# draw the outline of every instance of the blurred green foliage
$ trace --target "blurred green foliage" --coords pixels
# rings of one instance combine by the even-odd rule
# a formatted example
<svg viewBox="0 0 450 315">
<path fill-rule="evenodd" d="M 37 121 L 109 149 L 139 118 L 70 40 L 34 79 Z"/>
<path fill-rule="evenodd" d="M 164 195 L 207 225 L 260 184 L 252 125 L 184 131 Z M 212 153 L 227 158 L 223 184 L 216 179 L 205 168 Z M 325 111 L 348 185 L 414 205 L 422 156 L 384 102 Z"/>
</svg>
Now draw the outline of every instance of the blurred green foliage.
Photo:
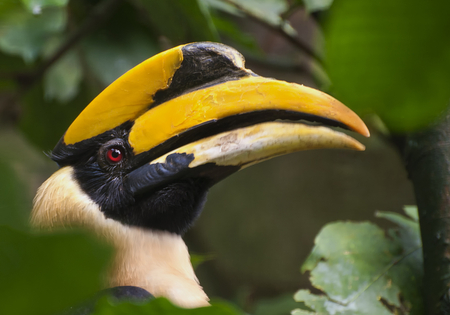
<svg viewBox="0 0 450 315">
<path fill-rule="evenodd" d="M 193 309 L 183 309 L 174 305 L 164 298 L 158 298 L 153 300 L 146 304 L 140 305 L 129 303 L 116 303 L 106 298 L 102 298 L 97 304 L 92 315 L 126 315 L 130 314 L 137 315 L 158 314 L 165 315 L 207 315 L 211 314 L 218 315 L 241 315 L 245 314 L 227 303 L 213 301 L 210 307 L 204 307 Z"/>
<path fill-rule="evenodd" d="M 52 37 L 63 32 L 67 19 L 67 15 L 64 8 L 56 7 L 47 7 L 40 11 L 38 17 L 21 5 L 9 10 L 4 16 L 2 23 L 3 30 L 0 39 L 0 47 L 3 52 L 22 56 L 26 62 L 32 62 L 41 55 L 44 50 L 46 45 Z"/>
<path fill-rule="evenodd" d="M 448 15 L 450 8 L 450 1 L 437 1 L 430 5 L 426 5 L 420 0 L 404 1 L 400 0 L 361 1 L 357 0 L 335 0 L 326 23 L 327 64 L 333 92 L 343 102 L 360 113 L 375 113 L 381 117 L 390 130 L 397 133 L 413 131 L 424 127 L 435 119 L 446 109 L 450 99 L 450 91 L 448 87 L 448 78 L 450 71 L 450 43 L 447 39 L 450 22 Z"/>
<path fill-rule="evenodd" d="M 26 190 L 26 184 L 20 180 L 12 168 L 11 162 L 1 159 L 0 160 L 0 172 L 2 179 L 0 182 L 0 222 L 8 226 L 19 228 L 24 226 L 26 221 L 25 213 L 28 213 L 31 203 L 24 199 L 22 195 L 22 191 Z"/>
<path fill-rule="evenodd" d="M 17 126 L 39 150 L 50 151 L 78 113 L 105 87 L 133 66 L 162 50 L 183 43 L 203 40 L 224 41 L 243 51 L 250 57 L 266 58 L 254 35 L 241 30 L 241 22 L 250 19 L 267 26 L 284 38 L 298 40 L 298 31 L 291 24 L 289 18 L 297 9 L 312 13 L 328 11 L 318 19 L 325 24 L 326 70 L 332 82 L 332 92 L 345 103 L 360 113 L 376 113 L 393 132 L 411 131 L 427 125 L 446 108 L 450 97 L 447 77 L 450 72 L 450 45 L 446 38 L 450 23 L 448 16 L 450 1 L 440 0 L 425 6 L 422 1 L 381 0 L 377 1 L 333 0 L 172 0 L 168 1 L 146 0 L 2 0 L 0 4 L 0 124 L 17 132 Z M 0 314 L 51 314 L 81 302 L 101 288 L 100 278 L 109 261 L 110 249 L 82 232 L 73 232 L 51 235 L 38 235 L 28 229 L 26 217 L 32 202 L 24 193 L 29 188 L 24 179 L 29 173 L 18 157 L 6 157 L 5 152 L 0 152 L 0 294 Z M 373 307 L 379 315 L 387 310 L 377 298 L 379 293 L 394 309 L 406 307 L 417 313 L 421 310 L 417 289 L 421 257 L 416 252 L 407 258 L 404 254 L 418 245 L 417 223 L 391 214 L 380 214 L 399 225 L 398 234 L 391 232 L 389 240 L 379 228 L 371 224 L 336 223 L 327 227 L 318 237 L 316 246 L 304 269 L 312 270 L 313 284 L 326 292 L 333 300 L 301 290 L 296 297 L 317 312 L 331 312 L 327 307 L 339 300 L 338 310 L 351 305 L 358 308 Z M 232 307 L 220 302 L 207 309 L 181 310 L 162 298 L 142 306 L 126 303 L 117 305 L 103 298 L 96 307 L 95 314 L 241 314 Z M 255 314 L 276 314 L 293 307 L 286 297 L 278 300 L 258 304 Z M 350 252 L 370 248 L 370 264 L 363 260 L 363 254 L 334 256 L 326 248 L 347 252 L 348 239 L 352 240 Z M 321 58 L 313 46 L 308 66 L 321 68 Z M 340 268 L 348 271 L 350 267 L 356 268 L 350 272 L 351 278 L 344 278 Z M 7 145 L 13 150 L 31 156 L 29 152 Z M 356 290 L 365 283 L 371 283 L 363 292 Z M 412 273 L 417 275 L 417 279 L 404 280 Z M 408 305 L 398 299 L 400 292 Z M 395 268 L 387 268 L 396 260 Z M 318 261 L 326 256 L 327 262 Z M 359 273 L 356 281 L 353 272 Z M 352 299 L 358 291 L 359 298 Z"/>
<path fill-rule="evenodd" d="M 93 238 L 88 236 L 84 233 L 62 233 L 47 235 L 35 235 L 14 230 L 7 227 L 0 227 L 0 287 L 0 294 L 2 298 L 0 305 L 0 314 L 50 314 L 61 311 L 70 306 L 81 302 L 93 296 L 102 288 L 101 277 L 109 260 L 110 249 Z"/>
<path fill-rule="evenodd" d="M 396 229 L 389 229 L 387 237 L 383 230 L 372 223 L 335 222 L 325 226 L 315 239 L 315 245 L 312 252 L 302 267 L 302 272 L 311 271 L 310 280 L 315 287 L 322 291 L 327 295 L 315 295 L 306 290 L 300 290 L 295 295 L 295 300 L 303 302 L 314 311 L 297 310 L 294 314 L 386 314 L 423 314 L 423 301 L 421 297 L 423 270 L 422 248 L 418 221 L 417 208 L 406 208 L 407 217 L 395 213 L 381 212 L 377 213 L 378 217 L 386 219 L 398 225 Z"/>
</svg>

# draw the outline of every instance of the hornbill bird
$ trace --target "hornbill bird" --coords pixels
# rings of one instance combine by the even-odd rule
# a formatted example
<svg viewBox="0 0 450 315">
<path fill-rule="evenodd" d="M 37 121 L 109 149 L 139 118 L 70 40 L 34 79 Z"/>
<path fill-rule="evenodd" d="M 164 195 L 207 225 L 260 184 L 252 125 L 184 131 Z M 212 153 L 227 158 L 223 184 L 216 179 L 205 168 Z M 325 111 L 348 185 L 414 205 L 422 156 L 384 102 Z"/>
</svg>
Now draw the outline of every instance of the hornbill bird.
<svg viewBox="0 0 450 315">
<path fill-rule="evenodd" d="M 187 248 L 181 237 L 201 213 L 210 187 L 238 170 L 267 159 L 294 151 L 322 148 L 343 148 L 364 150 L 364 146 L 352 138 L 329 127 L 342 127 L 369 137 L 369 130 L 357 115 L 338 101 L 325 93 L 304 86 L 262 77 L 245 68 L 243 56 L 234 49 L 222 44 L 203 42 L 179 46 L 156 55 L 130 70 L 110 85 L 93 100 L 71 124 L 52 152 L 51 157 L 61 167 L 39 189 L 35 198 L 31 222 L 39 228 L 54 229 L 83 226 L 110 242 L 116 250 L 106 287 L 131 286 L 144 289 L 155 296 L 164 296 L 182 307 L 195 307 L 208 305 L 208 299 L 194 273 Z"/>
</svg>

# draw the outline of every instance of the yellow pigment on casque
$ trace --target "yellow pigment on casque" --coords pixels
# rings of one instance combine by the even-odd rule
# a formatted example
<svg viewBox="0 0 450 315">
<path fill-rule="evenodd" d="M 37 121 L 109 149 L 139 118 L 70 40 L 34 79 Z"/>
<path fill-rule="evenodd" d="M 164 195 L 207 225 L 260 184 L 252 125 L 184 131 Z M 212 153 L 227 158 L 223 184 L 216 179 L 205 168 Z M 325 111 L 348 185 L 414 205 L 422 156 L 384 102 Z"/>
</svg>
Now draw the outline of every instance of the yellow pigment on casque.
<svg viewBox="0 0 450 315">
<path fill-rule="evenodd" d="M 137 117 L 147 110 L 153 101 L 153 96 L 157 91 L 168 87 L 175 72 L 180 66 L 183 59 L 182 45 L 153 56 L 130 70 L 115 81 L 96 97 L 82 112 L 71 125 L 64 136 L 64 142 L 67 144 L 73 144 L 100 134 L 116 127 L 127 121 L 133 121 Z"/>
<path fill-rule="evenodd" d="M 342 122 L 353 130 L 367 136 L 369 134 L 367 128 L 359 117 L 344 105 L 330 96 L 317 90 L 300 85 L 261 77 L 249 77 L 238 80 L 230 81 L 183 95 L 171 100 L 152 109 L 137 118 L 130 132 L 129 141 L 136 155 L 144 152 L 174 136 L 201 123 L 237 114 L 254 111 L 271 109 L 290 110 L 319 116 Z"/>
</svg>

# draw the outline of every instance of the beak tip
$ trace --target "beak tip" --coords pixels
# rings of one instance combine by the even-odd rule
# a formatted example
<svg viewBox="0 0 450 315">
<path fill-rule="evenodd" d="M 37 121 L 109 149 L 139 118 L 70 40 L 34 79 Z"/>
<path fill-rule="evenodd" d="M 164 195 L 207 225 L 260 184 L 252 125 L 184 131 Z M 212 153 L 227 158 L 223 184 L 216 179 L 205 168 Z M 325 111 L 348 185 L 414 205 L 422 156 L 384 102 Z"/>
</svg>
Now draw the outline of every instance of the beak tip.
<svg viewBox="0 0 450 315">
<path fill-rule="evenodd" d="M 361 134 L 364 136 L 368 138 L 369 136 L 370 138 L 370 132 L 366 126 L 365 128 Z"/>
<path fill-rule="evenodd" d="M 355 114 L 355 115 L 357 118 L 357 119 L 356 123 L 351 126 L 351 129 L 356 132 L 364 136 L 365 137 L 370 137 L 370 132 L 368 128 L 362 120 Z"/>
</svg>

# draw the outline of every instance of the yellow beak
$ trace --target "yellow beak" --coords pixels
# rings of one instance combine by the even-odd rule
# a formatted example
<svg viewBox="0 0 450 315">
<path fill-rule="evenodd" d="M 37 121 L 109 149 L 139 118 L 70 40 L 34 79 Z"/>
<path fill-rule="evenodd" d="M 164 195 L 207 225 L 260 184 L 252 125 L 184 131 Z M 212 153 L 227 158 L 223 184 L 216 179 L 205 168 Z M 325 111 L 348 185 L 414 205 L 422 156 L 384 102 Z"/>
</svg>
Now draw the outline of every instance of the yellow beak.
<svg viewBox="0 0 450 315">
<path fill-rule="evenodd" d="M 205 165 L 232 166 L 234 171 L 271 157 L 299 150 L 322 148 L 347 148 L 364 151 L 364 146 L 352 138 L 326 127 L 337 126 L 355 131 L 369 137 L 369 131 L 361 119 L 353 112 L 334 98 L 320 91 L 300 85 L 261 77 L 244 67 L 244 59 L 236 50 L 221 44 L 209 43 L 194 43 L 173 48 L 149 59 L 132 69 L 114 82 L 93 100 L 71 125 L 53 153 L 61 152 L 68 156 L 87 143 L 108 137 L 111 130 L 122 130 L 132 152 L 135 170 L 128 174 L 129 182 L 142 179 L 145 172 L 152 172 L 153 167 L 168 166 L 175 156 L 184 158 L 170 176 L 164 175 L 163 182 L 186 171 Z M 144 183 L 132 191 L 139 191 L 149 183 Z M 323 127 L 313 126 L 310 122 L 321 122 Z M 307 124 L 292 121 L 308 122 Z"/>
<path fill-rule="evenodd" d="M 228 117 L 257 112 L 262 112 L 261 115 L 271 118 L 269 111 L 297 112 L 299 118 L 307 116 L 317 120 L 326 120 L 353 130 L 366 136 L 370 135 L 367 128 L 360 118 L 353 112 L 338 101 L 330 96 L 317 90 L 300 85 L 254 76 L 249 76 L 238 80 L 230 81 L 188 93 L 173 99 L 150 110 L 137 118 L 130 132 L 129 141 L 135 154 L 143 153 L 171 138 L 191 129 L 209 122 L 215 122 Z M 291 117 L 296 117 L 293 112 Z"/>
</svg>

